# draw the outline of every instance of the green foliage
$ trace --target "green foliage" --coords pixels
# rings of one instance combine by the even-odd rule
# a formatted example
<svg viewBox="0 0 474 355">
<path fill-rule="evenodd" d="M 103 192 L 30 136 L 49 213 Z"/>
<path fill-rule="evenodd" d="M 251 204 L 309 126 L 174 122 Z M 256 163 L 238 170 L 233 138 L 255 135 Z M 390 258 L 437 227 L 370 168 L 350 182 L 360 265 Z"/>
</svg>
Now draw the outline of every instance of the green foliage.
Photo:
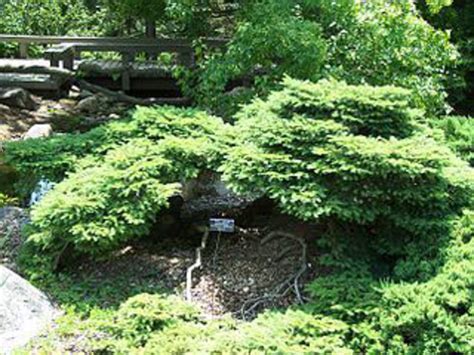
<svg viewBox="0 0 474 355">
<path fill-rule="evenodd" d="M 474 40 L 474 29 L 472 25 L 474 18 L 474 3 L 471 1 L 456 1 L 449 7 L 444 8 L 437 13 L 433 14 L 429 7 L 429 1 L 427 6 L 424 2 L 419 2 L 418 4 L 424 17 L 435 27 L 451 32 L 452 40 L 457 46 L 461 54 L 461 58 L 459 68 L 463 75 L 464 79 L 466 85 L 453 85 L 450 88 L 450 95 L 449 100 L 459 113 L 460 112 L 472 115 L 474 104 Z"/>
<path fill-rule="evenodd" d="M 128 346 L 137 347 L 144 346 L 154 334 L 172 326 L 179 322 L 192 322 L 198 320 L 199 313 L 192 305 L 182 301 L 179 297 L 173 296 L 166 297 L 159 295 L 141 294 L 130 299 L 121 306 L 116 315 L 116 322 L 113 324 L 105 323 L 104 327 L 115 339 L 107 344 L 106 347 L 115 347 L 126 342 Z M 115 344 L 116 339 L 120 340 Z"/>
<path fill-rule="evenodd" d="M 318 80 L 321 76 L 322 66 L 325 60 L 326 52 L 326 45 L 322 39 L 320 26 L 316 23 L 307 21 L 297 14 L 289 16 L 294 12 L 288 1 L 281 1 L 266 0 L 255 4 L 246 9 L 245 19 L 239 24 L 238 28 L 224 54 L 216 54 L 211 56 L 197 72 L 193 72 L 187 80 L 192 83 L 197 81 L 197 92 L 195 85 L 185 86 L 186 93 L 199 101 L 203 106 L 216 108 L 221 114 L 228 114 L 227 105 L 222 103 L 223 98 L 217 94 L 224 92 L 229 81 L 249 76 L 254 83 L 254 89 L 257 93 L 265 94 L 286 74 L 296 78 Z M 253 78 L 255 70 L 260 73 Z"/>
<path fill-rule="evenodd" d="M 0 192 L 0 208 L 2 208 L 6 206 L 14 206 L 18 204 L 18 199 L 11 197 Z"/>
<path fill-rule="evenodd" d="M 100 161 L 108 151 L 137 138 L 148 138 L 152 140 L 156 140 L 175 135 L 192 138 L 204 135 L 210 140 L 216 142 L 215 152 L 219 152 L 220 148 L 214 133 L 219 131 L 222 127 L 219 120 L 204 113 L 193 109 L 183 110 L 170 107 L 156 108 L 138 107 L 131 116 L 120 121 L 114 121 L 93 129 L 87 133 L 62 135 L 50 138 L 11 142 L 5 143 L 5 160 L 17 170 L 21 176 L 19 187 L 23 196 L 30 193 L 33 186 L 43 177 L 55 182 L 60 182 L 67 172 L 73 172 L 79 167 L 79 162 L 84 158 Z M 214 159 L 214 152 L 210 157 L 210 161 Z"/>
<path fill-rule="evenodd" d="M 244 7 L 241 20 L 227 50 L 222 54 L 212 56 L 201 62 L 202 69 L 196 78 L 187 79 L 191 89 L 186 90 L 205 106 L 210 106 L 220 112 L 225 112 L 216 93 L 224 94 L 224 88 L 232 81 L 259 70 L 251 86 L 259 94 L 263 95 L 273 88 L 285 73 L 296 78 L 317 80 L 323 77 L 343 80 L 351 84 L 392 85 L 413 89 L 415 100 L 431 112 L 445 111 L 446 79 L 453 69 L 457 56 L 454 46 L 450 44 L 448 34 L 434 29 L 421 18 L 411 1 L 386 2 L 382 1 L 359 2 L 354 0 L 334 1 L 330 0 L 282 1 L 268 0 Z"/>
<path fill-rule="evenodd" d="M 344 80 L 352 84 L 367 83 L 373 85 L 383 85 L 390 84 L 412 89 L 416 98 L 430 111 L 444 110 L 446 76 L 454 67 L 457 54 L 454 48 L 449 42 L 448 34 L 434 29 L 423 20 L 414 7 L 411 1 L 397 1 L 387 5 L 386 1 L 375 0 L 349 8 L 350 13 L 343 13 L 350 18 L 344 21 L 344 27 L 333 25 L 324 29 L 329 42 L 328 59 L 329 68 L 327 74 L 335 78 Z M 326 16 L 325 22 L 343 14 L 335 14 L 330 1 L 314 1 L 321 4 L 314 14 L 319 18 Z"/>
<path fill-rule="evenodd" d="M 103 11 L 92 11 L 85 6 L 83 0 L 13 0 L 8 2 L 1 8 L 2 16 L 0 19 L 0 33 L 5 34 L 32 35 L 104 35 L 111 30 L 107 27 L 115 22 L 110 20 L 110 15 Z M 3 56 L 15 56 L 18 52 L 18 45 L 13 43 L 0 43 L 0 54 Z M 30 55 L 41 55 L 43 49 L 33 45 L 30 49 Z"/>
<path fill-rule="evenodd" d="M 435 119 L 431 121 L 434 127 L 442 129 L 444 132 L 447 143 L 460 157 L 469 162 L 471 166 L 474 166 L 474 121 L 471 117 L 453 116 L 448 116 L 441 119 Z"/>
<path fill-rule="evenodd" d="M 34 169 L 38 171 L 69 172 L 44 199 L 33 208 L 29 243 L 35 248 L 28 253 L 35 254 L 39 259 L 32 256 L 28 262 L 34 270 L 36 262 L 44 261 L 51 265 L 68 247 L 79 253 L 96 255 L 115 248 L 125 241 L 147 234 L 159 211 L 167 207 L 169 198 L 178 193 L 181 181 L 197 176 L 201 170 L 213 168 L 222 154 L 222 144 L 219 132 L 225 128 L 221 120 L 198 111 L 172 108 L 139 108 L 130 120 L 119 123 L 112 123 L 81 136 L 64 136 L 48 140 L 35 141 L 13 145 L 20 170 Z M 44 152 L 53 148 L 57 156 L 61 157 L 62 165 L 50 166 L 51 156 Z M 92 136 L 97 138 L 89 145 L 80 145 Z M 70 144 L 70 139 L 83 149 L 76 150 Z M 36 151 L 35 145 L 43 147 L 43 151 Z M 26 159 L 22 158 L 23 149 L 27 150 Z M 42 250 L 41 256 L 34 250 Z M 118 145 L 118 136 L 123 143 Z"/>
<path fill-rule="evenodd" d="M 451 6 L 453 4 L 453 0 L 426 0 L 428 7 L 432 13 L 438 13 L 445 7 Z"/>
<path fill-rule="evenodd" d="M 130 16 L 141 17 L 152 20 L 156 20 L 164 16 L 166 7 L 166 0 L 153 1 L 143 0 L 105 0 L 106 4 L 112 12 L 118 12 L 125 16 Z"/>
<path fill-rule="evenodd" d="M 206 320 L 196 308 L 175 296 L 142 294 L 131 298 L 121 305 L 117 311 L 98 311 L 91 313 L 89 319 L 80 325 L 82 334 L 103 334 L 97 342 L 91 338 L 86 345 L 88 351 L 114 353 L 174 354 L 245 353 L 329 353 L 352 354 L 351 350 L 343 345 L 347 326 L 342 322 L 323 317 L 314 316 L 298 310 L 290 310 L 284 313 L 270 312 L 261 316 L 251 323 L 243 323 L 227 317 L 217 320 Z M 68 328 L 68 323 L 63 320 L 60 332 Z M 77 334 L 77 329 L 69 329 L 70 335 Z"/>
<path fill-rule="evenodd" d="M 309 289 L 315 301 L 309 307 L 312 312 L 343 320 L 350 326 L 351 334 L 349 342 L 353 351 L 365 353 L 380 352 L 403 353 L 449 353 L 470 354 L 474 349 L 473 302 L 472 295 L 474 291 L 474 216 L 471 210 L 454 223 L 449 247 L 445 250 L 445 263 L 436 276 L 426 282 L 402 283 L 378 281 L 365 271 L 353 270 L 317 279 L 310 285 Z"/>
<path fill-rule="evenodd" d="M 382 253 L 403 255 L 407 253 L 408 241 L 420 238 L 424 241 L 432 237 L 438 247 L 447 226 L 445 221 L 471 202 L 473 184 L 473 171 L 447 148 L 437 142 L 430 134 L 428 129 L 420 124 L 420 112 L 410 104 L 412 96 L 407 90 L 391 87 L 372 88 L 365 86 L 351 86 L 343 83 L 322 81 L 317 84 L 286 79 L 282 90 L 271 94 L 266 101 L 256 100 L 237 116 L 238 143 L 231 150 L 222 168 L 224 179 L 236 190 L 242 193 L 252 192 L 266 195 L 278 202 L 283 211 L 305 221 L 320 221 L 327 225 L 327 235 L 349 235 L 362 234 L 370 245 Z M 362 226 L 354 232 L 350 231 L 353 226 Z M 426 249 L 422 254 L 431 253 L 433 249 Z M 361 237 L 350 236 L 356 240 Z"/>
</svg>

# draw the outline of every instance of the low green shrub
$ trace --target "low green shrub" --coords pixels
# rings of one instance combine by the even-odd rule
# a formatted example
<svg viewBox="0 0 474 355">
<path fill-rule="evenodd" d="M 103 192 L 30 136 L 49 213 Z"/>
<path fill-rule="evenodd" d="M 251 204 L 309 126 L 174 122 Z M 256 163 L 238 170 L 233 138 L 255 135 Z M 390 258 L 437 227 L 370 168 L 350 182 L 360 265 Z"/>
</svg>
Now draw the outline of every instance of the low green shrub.
<svg viewBox="0 0 474 355">
<path fill-rule="evenodd" d="M 200 324 L 181 322 L 154 335 L 146 345 L 143 350 L 145 354 L 158 354 L 181 353 L 190 354 L 231 353 L 255 353 L 260 354 L 277 353 L 281 354 L 326 353 L 351 354 L 351 350 L 344 346 L 344 338 L 347 328 L 344 323 L 294 310 L 290 310 L 284 313 L 269 312 L 261 316 L 254 321 L 246 324 L 229 320 L 208 321 Z"/>
<path fill-rule="evenodd" d="M 222 129 L 221 121 L 202 112 L 194 109 L 179 109 L 165 106 L 156 108 L 144 107 L 138 107 L 130 116 L 118 121 L 113 121 L 81 134 L 67 134 L 45 139 L 39 139 L 10 142 L 5 145 L 5 159 L 7 163 L 15 167 L 20 175 L 19 192 L 23 195 L 28 195 L 39 180 L 45 178 L 55 182 L 62 182 L 67 172 L 73 172 L 81 165 L 80 161 L 85 157 L 101 161 L 108 151 L 137 138 L 146 138 L 157 140 L 173 135 L 195 137 L 204 135 L 211 140 L 216 140 L 214 133 Z M 216 151 L 220 150 L 216 141 Z"/>
<path fill-rule="evenodd" d="M 343 322 L 332 320 L 328 318 L 315 316 L 298 310 L 290 310 L 284 313 L 276 312 L 268 312 L 249 324 L 226 317 L 216 320 L 205 319 L 195 307 L 174 296 L 142 294 L 128 300 L 114 314 L 106 313 L 93 315 L 84 325 L 84 332 L 103 334 L 102 339 L 89 342 L 88 346 L 91 351 L 113 353 L 174 354 L 244 353 L 329 353 L 352 354 L 351 350 L 344 346 L 344 337 L 348 328 Z"/>
<path fill-rule="evenodd" d="M 314 300 L 308 308 L 311 312 L 344 321 L 352 331 L 347 343 L 357 353 L 385 353 L 389 351 L 393 353 L 410 354 L 434 353 L 439 354 L 455 353 L 460 354 L 470 354 L 474 349 L 473 337 L 474 333 L 473 311 L 474 307 L 472 296 L 474 288 L 474 213 L 468 211 L 454 223 L 450 243 L 443 254 L 443 265 L 435 276 L 425 282 L 401 283 L 387 280 L 382 282 L 376 279 L 362 267 L 359 272 L 355 269 L 317 279 L 308 288 Z"/>
<path fill-rule="evenodd" d="M 285 79 L 282 90 L 272 93 L 266 101 L 256 100 L 240 112 L 232 132 L 219 120 L 198 112 L 173 109 L 140 109 L 124 127 L 137 127 L 138 122 L 148 122 L 137 131 L 125 130 L 124 139 L 100 155 L 89 154 L 74 164 L 75 168 L 33 211 L 33 232 L 29 244 L 36 247 L 34 257 L 49 258 L 50 265 L 65 246 L 71 245 L 76 252 L 92 254 L 106 251 L 129 239 L 145 234 L 155 213 L 166 205 L 166 197 L 172 194 L 179 179 L 194 176 L 204 168 L 221 166 L 225 178 L 237 192 L 263 194 L 275 200 L 283 211 L 300 219 L 320 223 L 321 263 L 332 263 L 331 273 L 317 278 L 306 287 L 310 300 L 307 304 L 284 311 L 268 310 L 250 323 L 233 319 L 209 320 L 181 300 L 160 295 L 141 295 L 128 301 L 117 310 L 97 310 L 81 323 L 81 333 L 87 337 L 87 352 L 164 354 L 177 353 L 266 353 L 471 354 L 474 350 L 474 258 L 473 169 L 444 144 L 439 130 L 428 127 L 421 111 L 414 106 L 411 91 L 394 87 L 353 86 L 333 81 L 307 82 Z"/>
<path fill-rule="evenodd" d="M 146 344 L 153 335 L 180 322 L 195 322 L 199 320 L 200 314 L 198 310 L 192 305 L 175 296 L 166 296 L 146 294 L 142 294 L 131 298 L 124 303 L 115 315 L 117 321 L 112 324 L 108 322 L 103 325 L 105 330 L 120 342 L 126 341 L 132 347 L 140 347 Z M 113 341 L 105 347 L 114 346 Z"/>
</svg>

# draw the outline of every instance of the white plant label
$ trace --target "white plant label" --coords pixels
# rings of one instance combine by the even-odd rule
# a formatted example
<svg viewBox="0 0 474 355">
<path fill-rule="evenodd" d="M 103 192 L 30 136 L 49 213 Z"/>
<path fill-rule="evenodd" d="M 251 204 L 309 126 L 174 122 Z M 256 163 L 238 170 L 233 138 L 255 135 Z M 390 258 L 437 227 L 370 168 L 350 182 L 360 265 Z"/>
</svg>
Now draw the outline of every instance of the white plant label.
<svg viewBox="0 0 474 355">
<path fill-rule="evenodd" d="M 209 223 L 211 232 L 234 233 L 235 229 L 235 220 L 233 219 L 210 219 Z"/>
</svg>

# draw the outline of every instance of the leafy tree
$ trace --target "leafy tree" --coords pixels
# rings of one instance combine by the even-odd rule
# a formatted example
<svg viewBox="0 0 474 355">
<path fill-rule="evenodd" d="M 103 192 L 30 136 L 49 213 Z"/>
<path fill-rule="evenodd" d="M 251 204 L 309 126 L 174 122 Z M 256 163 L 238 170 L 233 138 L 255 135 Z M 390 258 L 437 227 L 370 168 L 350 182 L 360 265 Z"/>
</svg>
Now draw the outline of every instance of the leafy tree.
<svg viewBox="0 0 474 355">
<path fill-rule="evenodd" d="M 352 84 L 367 83 L 373 85 L 383 85 L 388 83 L 415 90 L 413 99 L 421 103 L 431 112 L 445 111 L 446 77 L 451 72 L 457 57 L 455 49 L 449 42 L 448 33 L 437 31 L 423 20 L 411 1 L 392 2 L 380 1 L 361 2 L 353 0 L 347 0 L 335 2 L 330 0 L 284 1 L 268 0 L 243 6 L 233 37 L 226 52 L 206 59 L 202 64 L 203 70 L 189 80 L 189 91 L 202 105 L 217 108 L 221 113 L 226 111 L 218 106 L 227 100 L 224 90 L 229 84 L 251 73 L 253 69 L 258 69 L 251 78 L 250 87 L 265 96 L 286 73 L 297 78 L 317 80 L 322 77 L 344 80 Z"/>
<path fill-rule="evenodd" d="M 462 55 L 460 63 L 460 69 L 463 73 L 465 83 L 463 82 L 453 82 L 450 87 L 450 101 L 460 113 L 472 114 L 474 105 L 473 99 L 474 95 L 474 32 L 472 24 L 474 21 L 474 5 L 473 1 L 457 0 L 450 7 L 446 7 L 434 14 L 429 10 L 429 3 L 420 2 L 419 5 L 424 17 L 437 28 L 450 31 L 452 34 L 452 39 L 459 49 Z"/>
<path fill-rule="evenodd" d="M 167 0 L 156 0 L 152 1 L 144 0 L 105 0 L 107 5 L 111 11 L 116 12 L 126 17 L 136 17 L 145 19 L 147 26 L 147 35 L 150 37 L 156 37 L 156 21 L 160 19 L 164 16 L 167 3 Z"/>
</svg>

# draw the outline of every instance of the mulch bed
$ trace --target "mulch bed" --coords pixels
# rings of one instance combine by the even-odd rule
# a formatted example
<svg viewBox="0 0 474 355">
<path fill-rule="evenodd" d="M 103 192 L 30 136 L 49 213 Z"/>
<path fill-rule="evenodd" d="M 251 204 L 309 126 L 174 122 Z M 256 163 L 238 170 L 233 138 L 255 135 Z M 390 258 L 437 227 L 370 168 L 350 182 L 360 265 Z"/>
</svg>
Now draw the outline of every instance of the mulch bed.
<svg viewBox="0 0 474 355">
<path fill-rule="evenodd" d="M 214 318 L 230 313 L 240 319 L 252 319 L 262 311 L 269 308 L 280 308 L 304 302 L 304 287 L 306 283 L 327 270 L 315 267 L 319 256 L 315 240 L 317 228 L 292 221 L 288 217 L 274 216 L 259 222 L 259 225 L 241 229 L 236 234 L 223 234 L 211 233 L 206 248 L 203 252 L 203 266 L 193 273 L 192 301 L 199 306 L 207 317 Z M 106 261 L 101 262 L 83 261 L 80 267 L 74 269 L 78 278 L 96 279 L 98 288 L 103 281 L 114 279 L 124 274 L 133 275 L 131 282 L 138 284 L 144 281 L 153 282 L 184 297 L 186 284 L 186 271 L 195 261 L 195 249 L 200 244 L 202 234 L 198 232 L 192 233 L 187 232 L 179 236 L 171 236 L 142 241 L 124 248 Z M 261 242 L 272 230 L 292 233 L 299 240 L 283 237 L 273 238 L 264 243 Z M 297 278 L 298 292 L 295 288 L 295 279 L 303 265 L 307 265 L 304 272 Z M 302 247 L 300 242 L 304 242 L 306 247 L 306 261 L 302 261 Z"/>
</svg>

